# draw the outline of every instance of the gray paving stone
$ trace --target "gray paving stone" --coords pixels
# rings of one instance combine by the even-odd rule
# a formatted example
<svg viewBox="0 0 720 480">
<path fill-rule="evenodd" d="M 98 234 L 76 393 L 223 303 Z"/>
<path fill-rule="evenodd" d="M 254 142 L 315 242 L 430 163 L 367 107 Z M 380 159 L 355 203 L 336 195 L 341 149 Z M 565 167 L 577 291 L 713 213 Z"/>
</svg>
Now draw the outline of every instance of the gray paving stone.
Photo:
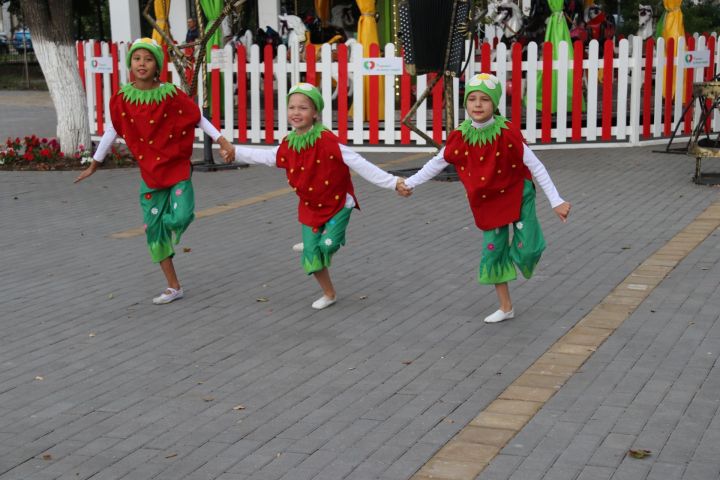
<svg viewBox="0 0 720 480">
<path fill-rule="evenodd" d="M 459 185 L 430 181 L 406 201 L 358 180 L 354 182 L 363 210 L 352 215 L 347 245 L 335 257 L 332 274 L 341 297 L 337 305 L 320 313 L 308 308 L 319 289 L 300 269 L 297 255 L 288 248 L 300 238 L 293 197 L 287 195 L 197 220 L 186 233 L 175 260 L 187 297 L 163 308 L 151 305 L 150 298 L 163 287 L 160 271 L 148 261 L 143 237 L 118 240 L 108 236 L 141 224 L 136 202 L 137 170 L 99 172 L 91 181 L 72 186 L 73 172 L 0 172 L 0 207 L 3 211 L 0 268 L 12 278 L 0 292 L 0 480 L 61 478 L 146 479 L 407 479 L 648 256 L 663 245 L 717 197 L 713 190 L 688 183 L 693 162 L 652 153 L 653 147 L 629 149 L 550 150 L 539 153 L 563 196 L 575 205 L 570 222 L 561 226 L 540 193 L 537 210 L 549 245 L 535 277 L 512 284 L 517 319 L 491 327 L 480 320 L 497 305 L 493 290 L 474 283 L 481 237 L 473 225 Z M 533 478 L 701 478 L 718 473 L 720 374 L 715 366 L 720 352 L 720 252 L 717 232 L 689 255 L 487 467 L 479 479 Z M 285 187 L 277 170 L 253 167 L 237 171 L 194 174 L 198 210 Z M 631 463 L 621 452 L 628 447 L 652 449 L 651 457 Z M 403 154 L 367 154 L 375 162 L 399 159 Z M 59 452 L 52 465 L 37 457 L 46 451 Z M 32 301 L 32 291 L 44 291 L 42 301 Z"/>
</svg>

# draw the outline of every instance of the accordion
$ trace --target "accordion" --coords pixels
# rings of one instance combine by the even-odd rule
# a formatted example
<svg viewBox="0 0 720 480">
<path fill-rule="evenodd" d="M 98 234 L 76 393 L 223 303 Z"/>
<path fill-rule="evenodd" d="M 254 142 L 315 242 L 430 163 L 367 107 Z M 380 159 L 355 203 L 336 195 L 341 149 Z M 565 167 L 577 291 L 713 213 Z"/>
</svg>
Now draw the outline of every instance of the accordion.
<svg viewBox="0 0 720 480">
<path fill-rule="evenodd" d="M 468 28 L 470 8 L 470 0 L 401 0 L 398 6 L 399 29 L 398 37 L 403 47 L 403 57 L 408 73 L 415 75 L 434 72 L 441 72 L 455 76 L 460 75 L 464 53 L 464 38 Z"/>
</svg>

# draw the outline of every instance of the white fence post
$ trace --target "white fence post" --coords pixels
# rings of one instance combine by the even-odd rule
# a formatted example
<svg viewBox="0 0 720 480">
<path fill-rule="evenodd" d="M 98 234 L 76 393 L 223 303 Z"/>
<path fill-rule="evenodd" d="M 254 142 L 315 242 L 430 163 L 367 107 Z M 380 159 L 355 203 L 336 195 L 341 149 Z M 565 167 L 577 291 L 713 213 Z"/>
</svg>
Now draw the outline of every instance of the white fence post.
<svg viewBox="0 0 720 480">
<path fill-rule="evenodd" d="M 384 75 L 384 126 L 383 137 L 386 145 L 391 145 L 395 143 L 395 87 L 396 75 Z M 388 43 L 385 47 L 385 58 L 395 58 L 395 48 L 392 43 Z"/>
<path fill-rule="evenodd" d="M 351 59 L 349 63 L 352 70 L 352 74 L 354 89 L 352 105 L 353 113 L 353 128 L 348 137 L 352 139 L 354 144 L 362 144 L 364 139 L 364 77 L 362 73 L 363 45 L 359 43 L 354 43 L 351 49 Z"/>
<path fill-rule="evenodd" d="M 616 60 L 618 73 L 617 78 L 617 96 L 616 119 L 616 130 L 615 137 L 619 140 L 625 140 L 626 136 L 627 114 L 627 95 L 628 87 L 629 55 L 629 41 L 623 38 L 619 43 L 618 56 Z"/>
<path fill-rule="evenodd" d="M 629 140 L 632 145 L 639 145 L 641 125 L 640 124 L 641 102 L 641 87 L 643 80 L 643 71 L 642 67 L 643 49 L 644 43 L 640 36 L 633 37 L 632 58 L 632 63 L 630 103 L 630 136 Z M 645 86 L 645 88 L 650 88 L 650 86 Z"/>
</svg>

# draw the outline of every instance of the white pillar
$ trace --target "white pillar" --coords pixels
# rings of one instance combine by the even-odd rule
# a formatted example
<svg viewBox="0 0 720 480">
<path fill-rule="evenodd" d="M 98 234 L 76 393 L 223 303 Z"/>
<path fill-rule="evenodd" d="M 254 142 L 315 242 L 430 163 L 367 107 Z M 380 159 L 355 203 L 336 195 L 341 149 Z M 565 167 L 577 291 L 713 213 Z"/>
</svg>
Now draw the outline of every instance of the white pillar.
<svg viewBox="0 0 720 480">
<path fill-rule="evenodd" d="M 169 24 L 172 37 L 179 43 L 184 43 L 185 38 L 187 31 L 187 20 L 190 16 L 188 7 L 187 0 L 167 0 L 170 2 L 169 17 Z"/>
<path fill-rule="evenodd" d="M 130 42 L 140 37 L 141 32 L 140 25 L 140 8 L 137 0 L 115 0 L 108 2 L 109 8 L 112 41 L 117 42 L 121 41 L 126 42 Z"/>
<path fill-rule="evenodd" d="M 266 26 L 269 26 L 278 31 L 278 16 L 280 12 L 280 0 L 263 0 L 262 2 L 258 1 L 258 28 L 265 30 Z"/>
<path fill-rule="evenodd" d="M 0 18 L 2 19 L 2 23 L 0 26 L 0 31 L 4 32 L 8 37 L 8 41 L 10 38 L 12 28 L 10 15 L 9 10 L 9 3 L 4 3 L 0 12 Z"/>
</svg>

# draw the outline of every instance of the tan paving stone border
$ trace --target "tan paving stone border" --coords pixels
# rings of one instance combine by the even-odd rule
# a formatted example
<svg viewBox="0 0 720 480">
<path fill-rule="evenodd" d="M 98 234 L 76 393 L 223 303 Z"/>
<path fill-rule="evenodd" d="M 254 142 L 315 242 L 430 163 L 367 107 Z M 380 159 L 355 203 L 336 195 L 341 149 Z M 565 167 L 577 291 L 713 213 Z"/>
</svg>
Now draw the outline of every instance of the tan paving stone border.
<svg viewBox="0 0 720 480">
<path fill-rule="evenodd" d="M 246 206 L 255 204 L 288 194 L 293 193 L 293 188 L 285 187 L 248 198 L 212 207 L 196 212 L 195 218 L 198 219 L 212 216 Z M 385 168 L 423 158 L 428 158 L 428 153 L 422 152 L 404 156 L 398 159 L 376 165 L 381 168 Z M 111 234 L 109 238 L 120 239 L 124 239 L 139 236 L 144 234 L 144 227 L 137 227 L 131 229 Z"/>
<path fill-rule="evenodd" d="M 660 248 L 633 271 L 606 297 L 561 338 L 557 341 L 486 408 L 432 457 L 410 480 L 474 480 L 501 450 L 584 363 L 597 349 L 634 311 L 673 268 L 720 226 L 720 200 L 717 200 L 664 246 Z"/>
</svg>

